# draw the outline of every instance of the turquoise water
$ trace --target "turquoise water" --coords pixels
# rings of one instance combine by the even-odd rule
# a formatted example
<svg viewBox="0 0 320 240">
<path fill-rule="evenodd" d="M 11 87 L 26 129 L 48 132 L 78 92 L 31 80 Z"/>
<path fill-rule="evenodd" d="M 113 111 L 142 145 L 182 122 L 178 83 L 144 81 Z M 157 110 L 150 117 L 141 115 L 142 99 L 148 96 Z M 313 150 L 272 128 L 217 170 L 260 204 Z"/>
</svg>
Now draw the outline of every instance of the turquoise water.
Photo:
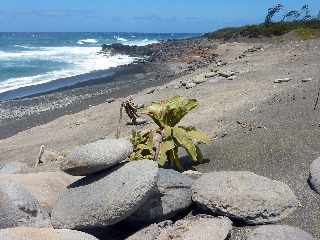
<svg viewBox="0 0 320 240">
<path fill-rule="evenodd" d="M 25 87 L 51 82 L 60 79 L 67 78 L 84 74 L 94 72 L 132 63 L 135 59 L 126 55 L 110 56 L 105 56 L 97 55 L 97 52 L 101 50 L 101 44 L 121 43 L 127 45 L 144 45 L 158 42 L 162 40 L 187 38 L 197 36 L 197 34 L 153 34 L 131 33 L 0 33 L 0 93 L 3 93 Z"/>
</svg>

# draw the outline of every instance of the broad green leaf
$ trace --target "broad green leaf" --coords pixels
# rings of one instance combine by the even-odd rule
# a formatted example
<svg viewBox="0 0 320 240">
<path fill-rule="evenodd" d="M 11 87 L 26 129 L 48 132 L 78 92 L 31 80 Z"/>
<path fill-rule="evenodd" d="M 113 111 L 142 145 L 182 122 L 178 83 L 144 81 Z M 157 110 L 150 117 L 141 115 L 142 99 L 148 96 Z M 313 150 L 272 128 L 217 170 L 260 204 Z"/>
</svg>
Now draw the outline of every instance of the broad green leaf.
<svg viewBox="0 0 320 240">
<path fill-rule="evenodd" d="M 173 150 L 168 151 L 167 155 L 169 160 L 170 160 L 170 162 L 174 164 L 174 165 L 177 170 L 182 171 L 183 169 L 183 167 L 179 158 L 178 153 L 178 148 L 174 148 L 176 149 L 171 149 Z"/>
<path fill-rule="evenodd" d="M 158 159 L 158 163 L 160 166 L 164 166 L 168 159 L 166 153 L 170 150 L 174 149 L 175 147 L 174 141 L 172 140 L 173 139 L 169 140 L 161 142 L 160 147 Z"/>
<path fill-rule="evenodd" d="M 197 158 L 200 163 L 203 163 L 204 162 L 204 158 L 202 153 L 199 147 L 200 146 L 196 146 L 197 152 Z"/>
<path fill-rule="evenodd" d="M 174 127 L 178 123 L 179 123 L 184 116 L 193 109 L 198 106 L 197 99 L 186 99 L 180 96 L 176 96 L 167 100 L 156 102 L 154 102 L 149 106 L 143 109 L 141 113 L 149 115 L 153 119 L 157 125 L 161 128 L 168 126 Z"/>
<path fill-rule="evenodd" d="M 178 143 L 181 147 L 185 148 L 188 154 L 191 158 L 193 161 L 197 162 L 198 160 L 198 156 L 196 147 L 192 141 L 189 137 L 186 130 L 183 129 L 178 127 L 174 127 L 176 128 L 173 128 L 173 136 L 174 138 Z"/>
<path fill-rule="evenodd" d="M 208 144 L 210 144 L 210 140 L 208 136 L 208 135 L 201 131 L 196 129 L 195 127 L 185 127 L 181 126 L 179 127 L 185 130 L 186 130 L 189 137 L 190 138 L 194 141 L 201 143 Z"/>
<path fill-rule="evenodd" d="M 198 106 L 197 100 L 195 99 L 186 99 L 180 96 L 176 96 L 168 100 L 167 105 L 167 112 L 164 116 L 164 122 L 168 125 L 172 127 L 173 127 L 180 122 L 185 115 Z"/>
<path fill-rule="evenodd" d="M 161 133 L 164 140 L 168 139 L 172 137 L 172 128 L 167 126 L 162 130 L 162 133 Z"/>
<path fill-rule="evenodd" d="M 162 117 L 163 108 L 163 104 L 160 103 L 162 102 L 152 102 L 152 104 L 150 106 L 146 107 L 140 111 L 140 113 L 145 114 L 151 117 L 158 126 L 161 127 L 163 126 Z"/>
</svg>

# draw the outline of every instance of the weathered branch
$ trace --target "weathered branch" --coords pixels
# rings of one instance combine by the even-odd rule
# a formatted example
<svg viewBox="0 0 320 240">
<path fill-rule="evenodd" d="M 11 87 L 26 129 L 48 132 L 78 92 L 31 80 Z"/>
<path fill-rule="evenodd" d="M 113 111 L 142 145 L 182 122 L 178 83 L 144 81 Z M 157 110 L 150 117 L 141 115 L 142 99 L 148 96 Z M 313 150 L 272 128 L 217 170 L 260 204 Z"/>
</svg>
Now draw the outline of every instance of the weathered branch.
<svg viewBox="0 0 320 240">
<path fill-rule="evenodd" d="M 41 160 L 44 153 L 45 146 L 43 145 L 41 145 L 39 153 L 34 167 L 38 167 L 39 164 L 42 163 L 42 160 Z"/>
</svg>

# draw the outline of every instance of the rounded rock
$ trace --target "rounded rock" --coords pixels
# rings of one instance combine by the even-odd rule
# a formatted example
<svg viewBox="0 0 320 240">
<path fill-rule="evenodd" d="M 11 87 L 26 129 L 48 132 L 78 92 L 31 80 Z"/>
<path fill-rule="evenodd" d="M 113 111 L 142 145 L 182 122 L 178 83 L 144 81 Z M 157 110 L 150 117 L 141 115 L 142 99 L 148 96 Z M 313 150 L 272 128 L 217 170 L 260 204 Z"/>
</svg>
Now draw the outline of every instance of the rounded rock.
<svg viewBox="0 0 320 240">
<path fill-rule="evenodd" d="M 77 231 L 69 230 L 55 230 L 51 228 L 40 228 L 42 229 L 34 228 L 24 228 L 20 227 L 22 228 L 16 228 L 6 229 L 0 230 L 0 239 L 3 240 L 98 240 L 98 239 L 88 234 Z"/>
<path fill-rule="evenodd" d="M 128 238 L 126 240 L 142 240 L 140 239 L 149 240 L 176 239 L 191 240 L 195 239 L 208 240 L 225 240 L 229 235 L 232 228 L 232 223 L 229 219 L 224 217 L 220 218 L 216 218 L 209 216 L 199 216 L 181 220 L 180 220 L 173 224 L 171 221 L 168 221 L 157 224 L 152 225 L 141 230 L 136 233 Z"/>
<path fill-rule="evenodd" d="M 314 238 L 308 233 L 298 228 L 284 225 L 270 225 L 266 226 L 261 226 L 256 229 L 251 233 L 249 235 L 247 239 L 248 240 L 314 240 Z"/>
<path fill-rule="evenodd" d="M 116 165 L 125 160 L 132 153 L 133 149 L 132 144 L 128 141 L 124 139 L 105 139 L 75 148 L 70 154 L 68 154 L 65 158 L 62 163 L 62 170 L 69 174 L 77 176 L 84 176 L 99 172 L 100 171 L 105 170 Z"/>
<path fill-rule="evenodd" d="M 300 204 L 295 195 L 287 185 L 281 182 L 271 180 L 265 177 L 259 176 L 250 172 L 214 172 L 204 175 L 194 182 L 192 189 L 192 198 L 194 202 L 209 213 L 228 217 L 234 221 L 244 223 L 250 225 L 272 223 L 277 222 L 285 218 L 293 212 Z"/>
<path fill-rule="evenodd" d="M 94 176 L 84 178 L 68 187 L 66 191 L 61 194 L 52 212 L 52 224 L 55 228 L 78 229 L 87 229 L 99 227 L 103 227 L 113 225 L 125 219 L 135 212 L 138 208 L 142 206 L 148 198 L 156 185 L 158 174 L 158 167 L 156 163 L 152 161 L 136 161 L 124 164 L 120 167 L 112 171 L 98 174 Z"/>
<path fill-rule="evenodd" d="M 319 195 L 320 193 L 320 158 L 319 158 L 315 160 L 314 160 L 311 165 L 310 168 L 310 173 L 309 182 L 313 190 L 315 190 Z"/>
<path fill-rule="evenodd" d="M 128 221 L 135 223 L 153 223 L 163 221 L 169 219 L 173 217 L 178 213 L 188 208 L 192 203 L 191 194 L 191 190 L 192 180 L 188 177 L 183 175 L 177 171 L 164 169 L 159 169 L 159 176 L 157 186 L 149 198 L 148 201 L 131 216 L 129 217 Z"/>
<path fill-rule="evenodd" d="M 20 185 L 9 180 L 2 179 L 0 185 L 0 229 L 24 226 L 25 227 L 46 227 L 50 226 L 49 216 L 46 211 L 42 209 L 38 201 L 24 188 Z"/>
</svg>

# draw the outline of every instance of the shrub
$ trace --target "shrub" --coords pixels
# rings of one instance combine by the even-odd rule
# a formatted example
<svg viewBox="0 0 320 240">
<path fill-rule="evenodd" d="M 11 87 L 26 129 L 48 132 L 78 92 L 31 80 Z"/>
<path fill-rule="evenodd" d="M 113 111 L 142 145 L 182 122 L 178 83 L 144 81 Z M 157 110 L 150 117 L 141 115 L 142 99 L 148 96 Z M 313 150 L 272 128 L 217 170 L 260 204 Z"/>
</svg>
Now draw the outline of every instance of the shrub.
<svg viewBox="0 0 320 240">
<path fill-rule="evenodd" d="M 131 140 L 134 147 L 134 151 L 130 158 L 132 160 L 139 160 L 144 159 L 157 161 L 159 165 L 163 167 L 167 164 L 178 170 L 182 170 L 183 168 L 181 160 L 178 155 L 178 149 L 183 148 L 185 149 L 193 162 L 201 163 L 203 160 L 203 156 L 197 144 L 209 144 L 210 140 L 206 134 L 193 127 L 176 126 L 185 115 L 198 106 L 197 100 L 193 99 L 186 99 L 180 96 L 176 96 L 169 99 L 153 103 L 141 111 L 141 113 L 150 116 L 157 125 L 157 129 L 141 132 L 133 132 Z"/>
</svg>

